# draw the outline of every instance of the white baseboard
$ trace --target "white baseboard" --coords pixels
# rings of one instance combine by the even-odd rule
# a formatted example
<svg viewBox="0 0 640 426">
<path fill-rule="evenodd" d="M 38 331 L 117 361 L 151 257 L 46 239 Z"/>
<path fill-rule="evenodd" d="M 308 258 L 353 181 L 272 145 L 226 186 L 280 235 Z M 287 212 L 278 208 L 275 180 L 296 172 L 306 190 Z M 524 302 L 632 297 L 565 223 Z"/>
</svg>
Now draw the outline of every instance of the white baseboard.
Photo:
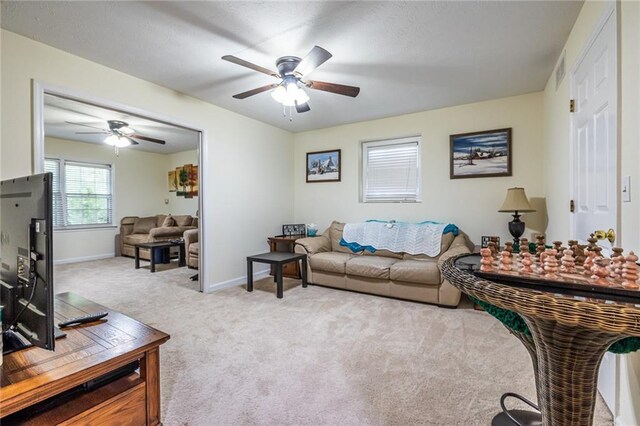
<svg viewBox="0 0 640 426">
<path fill-rule="evenodd" d="M 108 253 L 104 254 L 74 258 L 60 259 L 54 260 L 54 265 L 74 263 L 90 261 L 111 258 L 115 257 L 115 253 Z"/>
<path fill-rule="evenodd" d="M 205 285 L 204 292 L 209 293 L 220 290 L 244 284 L 247 282 L 247 276 L 245 275 L 240 277 L 229 280 L 211 284 L 209 285 Z M 269 268 L 259 271 L 254 271 L 253 276 L 254 281 L 264 278 L 268 276 L 270 272 Z"/>
</svg>

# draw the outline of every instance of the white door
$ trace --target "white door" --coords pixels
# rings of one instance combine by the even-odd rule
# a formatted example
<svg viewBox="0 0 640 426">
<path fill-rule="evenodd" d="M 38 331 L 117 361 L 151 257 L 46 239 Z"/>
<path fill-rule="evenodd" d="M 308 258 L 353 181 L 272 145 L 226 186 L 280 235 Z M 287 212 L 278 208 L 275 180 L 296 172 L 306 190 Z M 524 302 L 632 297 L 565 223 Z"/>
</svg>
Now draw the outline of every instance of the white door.
<svg viewBox="0 0 640 426">
<path fill-rule="evenodd" d="M 616 13 L 610 13 L 603 26 L 598 28 L 585 52 L 574 68 L 571 77 L 571 90 L 575 109 L 572 115 L 572 144 L 573 196 L 575 212 L 573 216 L 572 237 L 583 241 L 596 230 L 617 230 L 617 208 L 618 204 L 617 189 L 618 176 L 617 165 L 617 56 Z M 612 412 L 616 416 L 617 394 L 617 356 L 608 353 L 603 360 L 600 370 L 598 389 Z M 603 240 L 598 243 L 606 248 L 612 247 L 610 241 Z"/>
</svg>

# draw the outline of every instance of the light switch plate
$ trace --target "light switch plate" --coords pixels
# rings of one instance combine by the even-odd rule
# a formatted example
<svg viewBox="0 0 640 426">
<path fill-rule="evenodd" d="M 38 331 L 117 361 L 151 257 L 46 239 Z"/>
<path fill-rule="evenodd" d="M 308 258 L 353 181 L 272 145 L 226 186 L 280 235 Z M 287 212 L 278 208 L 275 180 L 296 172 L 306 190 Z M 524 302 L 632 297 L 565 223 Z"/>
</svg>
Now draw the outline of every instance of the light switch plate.
<svg viewBox="0 0 640 426">
<path fill-rule="evenodd" d="M 631 201 L 630 184 L 630 176 L 625 176 L 623 177 L 622 188 L 622 201 L 625 202 L 629 202 Z"/>
</svg>

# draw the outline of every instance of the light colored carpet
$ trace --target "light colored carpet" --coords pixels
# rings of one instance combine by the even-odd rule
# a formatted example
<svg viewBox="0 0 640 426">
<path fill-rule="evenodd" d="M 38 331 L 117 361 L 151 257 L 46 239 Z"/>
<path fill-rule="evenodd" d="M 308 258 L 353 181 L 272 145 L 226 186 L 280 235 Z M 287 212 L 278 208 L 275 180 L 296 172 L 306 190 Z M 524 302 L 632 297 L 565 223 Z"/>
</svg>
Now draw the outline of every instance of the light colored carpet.
<svg viewBox="0 0 640 426">
<path fill-rule="evenodd" d="M 55 270 L 55 292 L 71 291 L 126 314 L 170 334 L 171 338 L 161 349 L 162 414 L 165 425 L 397 425 L 419 424 L 440 425 L 488 425 L 498 410 L 500 394 L 510 391 L 534 398 L 534 384 L 530 359 L 524 347 L 496 320 L 485 313 L 465 307 L 455 310 L 314 286 L 303 289 L 296 280 L 287 280 L 283 300 L 276 299 L 272 279 L 258 281 L 253 294 L 238 286 L 209 295 L 196 292 L 198 284 L 187 280 L 195 271 L 183 268 L 161 266 L 154 275 L 147 269 L 134 270 L 132 258 L 115 258 L 106 260 L 57 266 Z M 599 399 L 595 425 L 612 425 L 611 415 Z"/>
</svg>

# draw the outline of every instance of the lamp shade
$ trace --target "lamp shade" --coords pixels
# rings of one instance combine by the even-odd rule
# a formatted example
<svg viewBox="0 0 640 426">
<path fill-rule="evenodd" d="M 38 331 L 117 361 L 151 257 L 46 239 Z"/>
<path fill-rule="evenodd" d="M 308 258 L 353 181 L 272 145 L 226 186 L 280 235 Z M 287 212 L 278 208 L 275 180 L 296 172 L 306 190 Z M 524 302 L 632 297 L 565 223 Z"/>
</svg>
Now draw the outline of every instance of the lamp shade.
<svg viewBox="0 0 640 426">
<path fill-rule="evenodd" d="M 507 195 L 499 211 L 500 212 L 534 212 L 535 210 L 531 206 L 526 196 L 524 188 L 513 187 L 508 189 Z"/>
</svg>

